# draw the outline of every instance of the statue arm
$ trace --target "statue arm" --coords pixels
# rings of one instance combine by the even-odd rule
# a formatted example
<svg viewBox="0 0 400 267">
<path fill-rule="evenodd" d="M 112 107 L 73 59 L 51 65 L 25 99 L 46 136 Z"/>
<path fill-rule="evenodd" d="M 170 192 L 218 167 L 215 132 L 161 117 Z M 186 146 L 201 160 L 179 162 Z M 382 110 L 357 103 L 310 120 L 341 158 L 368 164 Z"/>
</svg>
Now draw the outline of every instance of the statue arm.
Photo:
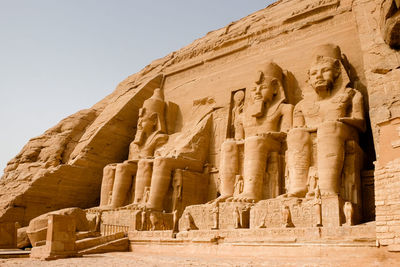
<svg viewBox="0 0 400 267">
<path fill-rule="evenodd" d="M 283 132 L 288 132 L 293 126 L 293 114 L 294 106 L 290 104 L 284 104 L 282 110 L 281 124 L 280 131 Z"/>
<path fill-rule="evenodd" d="M 298 127 L 305 127 L 305 121 L 303 113 L 301 109 L 302 103 L 304 101 L 300 101 L 295 107 L 293 113 L 293 127 L 297 128 Z"/>
<path fill-rule="evenodd" d="M 339 121 L 352 126 L 356 128 L 362 132 L 364 132 L 366 127 L 365 123 L 364 114 L 363 98 L 361 93 L 353 89 L 355 93 L 352 99 L 352 110 L 350 116 L 348 117 L 339 118 Z"/>
<path fill-rule="evenodd" d="M 133 142 L 131 142 L 129 147 L 129 151 L 128 160 L 138 159 L 139 157 L 139 149 L 138 145 Z"/>
</svg>

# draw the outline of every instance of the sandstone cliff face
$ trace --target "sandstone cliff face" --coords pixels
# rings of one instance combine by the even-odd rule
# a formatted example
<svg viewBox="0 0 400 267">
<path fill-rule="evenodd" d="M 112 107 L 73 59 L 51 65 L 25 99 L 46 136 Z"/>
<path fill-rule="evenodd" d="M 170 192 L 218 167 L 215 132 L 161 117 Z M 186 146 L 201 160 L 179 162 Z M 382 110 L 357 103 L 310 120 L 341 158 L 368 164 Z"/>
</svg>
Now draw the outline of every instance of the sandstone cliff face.
<svg viewBox="0 0 400 267">
<path fill-rule="evenodd" d="M 84 208 L 98 205 L 103 167 L 109 163 L 122 161 L 127 158 L 129 144 L 134 138 L 138 111 L 144 100 L 150 97 L 155 88 L 163 86 L 166 100 L 173 100 L 180 108 L 177 124 L 177 131 L 188 121 L 193 101 L 206 97 L 212 98 L 221 109 L 214 116 L 213 138 L 208 158 L 212 165 L 218 166 L 219 147 L 225 137 L 226 115 L 232 89 L 249 88 L 257 64 L 272 59 L 289 72 L 287 76 L 296 77 L 290 82 L 292 90 L 288 97 L 290 103 L 295 104 L 300 100 L 306 81 L 309 54 L 314 46 L 324 43 L 334 43 L 340 46 L 350 62 L 355 88 L 362 92 L 371 117 L 375 146 L 379 143 L 376 124 L 380 121 L 398 115 L 399 91 L 399 52 L 388 47 L 382 38 L 379 23 L 381 14 L 378 7 L 385 1 L 379 0 L 323 0 L 319 1 L 281 0 L 223 28 L 211 32 L 187 46 L 160 59 L 154 61 L 139 72 L 130 76 L 119 84 L 114 92 L 88 110 L 84 110 L 70 116 L 38 137 L 31 139 L 17 156 L 8 163 L 3 177 L 0 181 L 0 221 L 17 221 L 26 226 L 31 218 L 50 211 L 73 206 Z M 373 140 L 366 134 L 363 150 L 368 151 L 369 165 L 375 159 Z"/>
</svg>

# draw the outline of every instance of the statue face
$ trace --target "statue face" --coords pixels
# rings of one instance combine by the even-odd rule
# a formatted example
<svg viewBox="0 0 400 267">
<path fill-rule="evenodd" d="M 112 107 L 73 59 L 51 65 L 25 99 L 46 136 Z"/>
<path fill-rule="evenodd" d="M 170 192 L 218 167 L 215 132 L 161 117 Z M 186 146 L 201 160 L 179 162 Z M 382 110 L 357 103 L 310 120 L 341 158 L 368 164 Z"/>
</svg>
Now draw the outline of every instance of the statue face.
<svg viewBox="0 0 400 267">
<path fill-rule="evenodd" d="M 156 113 L 150 114 L 147 113 L 145 109 L 141 109 L 138 120 L 137 126 L 137 130 L 134 142 L 139 145 L 142 145 L 145 141 L 148 136 L 154 131 L 154 127 L 156 126 L 157 122 L 157 117 Z"/>
<path fill-rule="evenodd" d="M 335 74 L 335 69 L 334 62 L 324 61 L 322 62 L 315 62 L 311 67 L 309 73 L 309 82 L 312 87 L 313 87 L 317 94 L 331 90 L 333 87 L 335 79 L 336 79 Z"/>
<path fill-rule="evenodd" d="M 149 114 L 145 114 L 144 116 L 139 117 L 138 122 L 137 129 L 147 134 L 147 136 L 153 132 L 153 129 L 156 123 L 154 119 Z"/>
<path fill-rule="evenodd" d="M 234 102 L 234 105 L 237 106 L 241 105 L 244 100 L 244 95 L 243 91 L 239 91 L 235 93 L 233 98 Z"/>
<path fill-rule="evenodd" d="M 256 101 L 271 102 L 273 98 L 275 91 L 274 87 L 273 87 L 271 82 L 267 82 L 259 85 L 253 90 L 253 100 Z"/>
</svg>

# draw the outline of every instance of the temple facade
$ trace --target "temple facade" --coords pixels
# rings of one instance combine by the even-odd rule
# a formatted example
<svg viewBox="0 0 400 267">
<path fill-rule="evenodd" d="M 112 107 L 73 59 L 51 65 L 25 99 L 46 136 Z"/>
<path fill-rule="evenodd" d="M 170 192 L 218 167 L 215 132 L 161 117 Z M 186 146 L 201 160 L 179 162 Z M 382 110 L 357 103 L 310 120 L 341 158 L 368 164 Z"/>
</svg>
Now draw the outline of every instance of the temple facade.
<svg viewBox="0 0 400 267">
<path fill-rule="evenodd" d="M 230 253 L 239 249 L 248 254 L 264 253 L 265 245 L 279 247 L 283 243 L 306 248 L 311 244 L 322 244 L 340 249 L 355 247 L 367 255 L 400 252 L 400 3 L 396 0 L 281 0 L 223 28 L 211 32 L 191 44 L 152 63 L 120 83 L 114 92 L 89 109 L 75 113 L 41 135 L 30 140 L 18 155 L 9 162 L 0 183 L 0 234 L 18 225 L 13 231 L 29 238 L 20 247 L 33 245 L 32 257 L 49 259 L 109 251 L 145 250 L 143 244 L 152 249 L 166 249 L 177 246 L 183 249 L 218 245 Z M 17 241 L 13 233 L 7 240 Z"/>
</svg>

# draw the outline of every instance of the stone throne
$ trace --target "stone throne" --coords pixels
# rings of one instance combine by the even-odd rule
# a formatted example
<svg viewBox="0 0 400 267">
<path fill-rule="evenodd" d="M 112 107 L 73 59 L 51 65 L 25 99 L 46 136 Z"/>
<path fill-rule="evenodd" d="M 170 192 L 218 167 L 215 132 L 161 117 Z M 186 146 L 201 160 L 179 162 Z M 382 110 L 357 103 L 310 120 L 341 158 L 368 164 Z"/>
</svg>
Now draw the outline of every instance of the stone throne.
<svg viewBox="0 0 400 267">
<path fill-rule="evenodd" d="M 303 227 L 320 226 L 333 227 L 345 224 L 352 225 L 360 221 L 361 211 L 360 173 L 362 166 L 363 151 L 358 144 L 358 134 L 365 130 L 363 101 L 361 93 L 351 87 L 351 83 L 347 59 L 341 52 L 339 47 L 331 44 L 317 46 L 313 53 L 312 62 L 309 71 L 308 87 L 303 89 L 303 99 L 295 106 L 293 118 L 293 128 L 289 131 L 287 139 L 288 148 L 287 155 L 287 176 L 286 185 L 287 193 L 278 198 L 259 202 L 252 211 L 251 218 L 251 228 L 268 227 Z M 291 218 L 289 223 L 286 218 Z"/>
<path fill-rule="evenodd" d="M 124 204 L 118 207 L 107 205 L 102 207 L 102 226 L 103 232 L 112 233 L 114 228 L 127 230 L 172 230 L 174 226 L 174 216 L 179 217 L 186 206 L 204 202 L 207 195 L 208 181 L 208 172 L 206 166 L 213 107 L 198 100 L 193 106 L 192 115 L 180 131 L 168 135 L 165 142 L 155 148 L 152 156 L 139 159 L 139 163 L 128 171 L 133 171 L 127 177 L 129 190 L 124 189 Z M 131 145 L 130 154 L 131 159 L 134 153 Z M 140 171 L 140 166 L 145 166 L 144 171 Z M 172 125 L 167 120 L 166 125 Z M 112 196 L 116 191 L 112 190 Z"/>
</svg>

